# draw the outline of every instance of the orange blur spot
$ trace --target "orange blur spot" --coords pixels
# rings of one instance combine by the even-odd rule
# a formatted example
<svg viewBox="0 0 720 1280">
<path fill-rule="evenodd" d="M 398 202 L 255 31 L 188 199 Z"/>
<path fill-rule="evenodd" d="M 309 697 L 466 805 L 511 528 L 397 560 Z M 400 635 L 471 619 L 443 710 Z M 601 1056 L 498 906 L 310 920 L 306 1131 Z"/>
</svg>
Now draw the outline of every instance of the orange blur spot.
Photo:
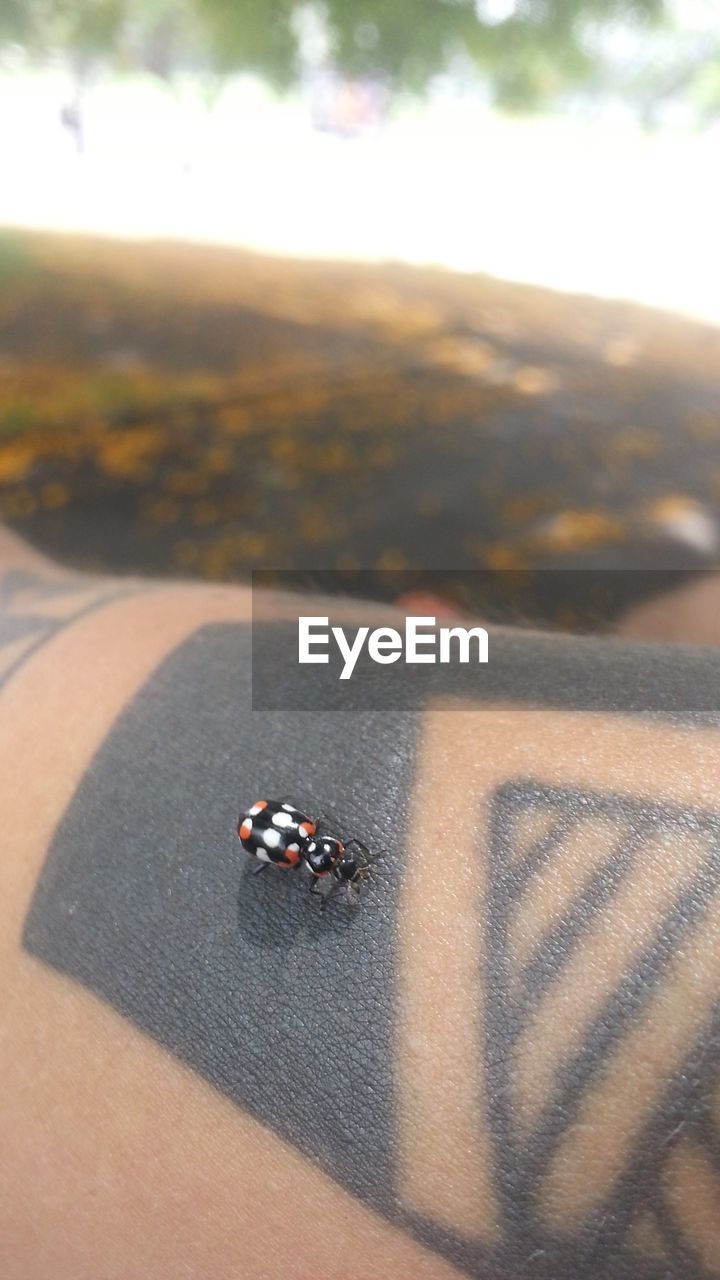
<svg viewBox="0 0 720 1280">
<path fill-rule="evenodd" d="M 250 836 L 252 829 L 252 825 L 249 820 L 245 820 L 242 824 L 239 830 L 239 834 L 242 839 L 246 839 Z"/>
</svg>

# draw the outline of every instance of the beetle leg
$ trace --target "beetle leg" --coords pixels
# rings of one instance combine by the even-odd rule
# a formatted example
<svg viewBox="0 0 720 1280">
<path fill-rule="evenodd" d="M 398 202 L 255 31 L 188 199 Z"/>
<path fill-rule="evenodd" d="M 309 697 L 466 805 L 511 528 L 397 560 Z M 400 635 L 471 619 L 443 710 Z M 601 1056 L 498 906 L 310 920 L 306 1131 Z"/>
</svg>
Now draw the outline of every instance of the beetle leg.
<svg viewBox="0 0 720 1280">
<path fill-rule="evenodd" d="M 321 909 L 324 909 L 326 905 L 328 894 L 321 889 L 319 878 L 313 875 L 313 879 L 309 887 L 309 892 L 314 896 L 320 898 L 320 905 Z"/>
</svg>

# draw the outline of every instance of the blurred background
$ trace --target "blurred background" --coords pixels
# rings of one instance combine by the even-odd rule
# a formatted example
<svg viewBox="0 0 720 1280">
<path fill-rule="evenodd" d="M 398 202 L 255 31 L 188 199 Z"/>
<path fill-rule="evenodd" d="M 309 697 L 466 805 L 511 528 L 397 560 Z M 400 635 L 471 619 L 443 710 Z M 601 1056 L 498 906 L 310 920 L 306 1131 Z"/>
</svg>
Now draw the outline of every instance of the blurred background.
<svg viewBox="0 0 720 1280">
<path fill-rule="evenodd" d="M 675 575 L 717 565 L 720 540 L 720 0 L 326 0 L 0 0 L 0 518 L 46 552 L 82 568 L 243 581 L 253 569 L 344 572 L 350 591 L 437 590 L 463 607 L 571 626 L 604 624 L 630 600 L 661 590 Z"/>
</svg>

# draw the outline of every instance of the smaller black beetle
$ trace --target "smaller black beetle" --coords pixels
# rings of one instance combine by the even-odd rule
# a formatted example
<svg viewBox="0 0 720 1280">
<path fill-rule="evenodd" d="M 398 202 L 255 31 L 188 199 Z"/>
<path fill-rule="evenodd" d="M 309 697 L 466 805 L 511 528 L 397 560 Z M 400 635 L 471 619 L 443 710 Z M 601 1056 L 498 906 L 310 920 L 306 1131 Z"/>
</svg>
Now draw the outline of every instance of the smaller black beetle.
<svg viewBox="0 0 720 1280">
<path fill-rule="evenodd" d="M 271 863 L 283 869 L 296 869 L 302 865 L 311 876 L 310 891 L 319 895 L 323 902 L 329 895 L 320 888 L 320 882 L 329 877 L 346 886 L 350 897 L 358 893 L 370 870 L 364 859 L 369 855 L 366 846 L 355 838 L 344 842 L 334 836 L 318 833 L 319 822 L 306 815 L 292 803 L 285 801 L 259 800 L 238 819 L 237 832 L 245 851 L 258 859 L 262 865 L 259 870 Z M 360 857 L 350 851 L 352 847 L 360 851 Z"/>
</svg>

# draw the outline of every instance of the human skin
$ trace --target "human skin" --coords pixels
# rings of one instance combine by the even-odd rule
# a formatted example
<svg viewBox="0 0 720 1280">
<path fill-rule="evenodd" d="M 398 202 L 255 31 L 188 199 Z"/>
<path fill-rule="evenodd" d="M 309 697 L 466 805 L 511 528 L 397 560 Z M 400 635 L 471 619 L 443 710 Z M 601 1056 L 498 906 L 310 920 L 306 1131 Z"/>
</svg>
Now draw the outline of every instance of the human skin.
<svg viewBox="0 0 720 1280">
<path fill-rule="evenodd" d="M 720 661 L 713 651 L 525 636 L 495 642 L 537 696 L 493 697 L 493 639 L 484 697 L 430 701 L 413 713 L 368 712 L 351 725 L 339 714 L 253 712 L 247 700 L 249 593 L 246 589 L 141 583 L 67 575 L 8 536 L 4 541 L 0 732 L 3 848 L 0 864 L 0 1230 L 4 1280 L 231 1280 L 493 1277 L 702 1277 L 720 1274 L 720 865 L 720 733 L 712 696 Z M 294 872 L 251 877 L 233 830 L 237 812 L 263 794 L 292 793 L 304 783 L 377 852 L 370 883 L 354 907 L 337 898 L 322 912 Z M 586 674 L 589 695 L 568 706 L 566 676 L 572 662 Z M 292 617 L 292 602 L 279 596 L 271 608 Z"/>
</svg>

